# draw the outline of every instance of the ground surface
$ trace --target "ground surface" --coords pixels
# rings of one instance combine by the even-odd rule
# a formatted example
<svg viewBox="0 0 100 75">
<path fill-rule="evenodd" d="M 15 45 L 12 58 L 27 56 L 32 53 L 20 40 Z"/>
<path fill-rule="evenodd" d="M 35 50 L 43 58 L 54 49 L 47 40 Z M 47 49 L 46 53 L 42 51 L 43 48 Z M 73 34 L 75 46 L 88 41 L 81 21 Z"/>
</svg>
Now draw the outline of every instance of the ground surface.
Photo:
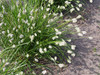
<svg viewBox="0 0 100 75">
<path fill-rule="evenodd" d="M 61 75 L 100 75 L 100 0 L 94 0 L 94 3 L 92 4 L 88 4 L 90 5 L 86 7 L 86 11 L 87 13 L 88 14 L 84 15 L 86 19 L 85 21 L 79 21 L 81 22 L 77 24 L 80 26 L 81 30 L 83 30 L 87 31 L 87 34 L 85 36 L 91 36 L 95 39 L 91 40 L 86 39 L 88 38 L 83 38 L 79 39 L 74 42 L 77 46 L 76 53 L 77 54 L 73 61 L 72 60 L 72 64 L 69 65 L 68 68 L 63 69 L 63 71 L 58 74 Z"/>
</svg>

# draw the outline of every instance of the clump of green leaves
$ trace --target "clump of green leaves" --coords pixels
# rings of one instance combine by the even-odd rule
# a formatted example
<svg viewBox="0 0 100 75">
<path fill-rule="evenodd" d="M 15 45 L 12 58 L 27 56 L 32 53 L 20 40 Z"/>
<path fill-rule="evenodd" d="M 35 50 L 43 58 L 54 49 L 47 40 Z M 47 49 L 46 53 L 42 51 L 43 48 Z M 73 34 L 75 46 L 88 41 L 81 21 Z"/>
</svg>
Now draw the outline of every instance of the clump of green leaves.
<svg viewBox="0 0 100 75">
<path fill-rule="evenodd" d="M 67 42 L 72 42 L 70 41 L 72 40 L 67 38 L 68 41 L 66 42 L 62 37 L 63 33 L 64 32 L 59 30 L 60 26 L 64 26 L 67 23 L 71 21 L 72 20 L 65 21 L 64 23 L 60 22 L 60 17 L 61 19 L 63 15 L 58 13 L 54 13 L 56 12 L 48 9 L 51 9 L 45 6 L 41 2 L 41 5 L 38 4 L 38 1 L 33 0 L 35 1 L 29 0 L 27 3 L 27 0 L 19 1 L 15 1 L 11 0 L 4 5 L 5 4 L 1 3 L 0 10 L 0 20 L 1 18 L 0 25 L 0 45 L 1 45 L 3 49 L 0 53 L 1 64 L 0 67 L 0 74 L 6 75 L 21 75 L 28 74 L 33 75 L 36 73 L 32 73 L 38 68 L 41 69 L 42 74 L 46 74 L 46 70 L 42 71 L 43 70 L 42 67 L 46 68 L 44 69 L 48 69 L 46 66 L 45 62 L 52 62 L 59 66 L 60 68 L 64 67 L 63 61 L 63 57 L 68 63 L 71 63 L 71 56 L 75 57 L 75 53 L 73 51 L 73 49 L 74 51 L 76 46 L 68 44 Z M 66 31 L 67 31 L 69 27 L 67 26 Z M 68 54 L 67 55 L 67 56 L 64 55 Z M 60 24 L 57 24 L 58 23 Z"/>
</svg>

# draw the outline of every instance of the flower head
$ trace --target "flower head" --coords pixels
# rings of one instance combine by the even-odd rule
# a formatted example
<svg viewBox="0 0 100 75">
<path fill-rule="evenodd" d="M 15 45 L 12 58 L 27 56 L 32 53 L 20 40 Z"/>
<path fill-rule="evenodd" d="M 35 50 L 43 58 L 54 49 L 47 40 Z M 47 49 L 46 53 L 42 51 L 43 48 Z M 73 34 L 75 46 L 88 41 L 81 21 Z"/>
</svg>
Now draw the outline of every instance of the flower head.
<svg viewBox="0 0 100 75">
<path fill-rule="evenodd" d="M 40 48 L 39 51 L 42 55 L 44 52 L 42 48 Z"/>
<path fill-rule="evenodd" d="M 49 0 L 49 3 L 52 4 L 54 3 L 54 0 Z"/>
<path fill-rule="evenodd" d="M 89 0 L 91 4 L 92 2 L 93 4 L 93 0 Z"/>
<path fill-rule="evenodd" d="M 76 46 L 77 45 L 71 45 L 71 49 L 74 50 L 75 50 Z"/>
<path fill-rule="evenodd" d="M 31 35 L 30 37 L 31 43 L 34 39 L 34 35 Z"/>
<path fill-rule="evenodd" d="M 59 67 L 62 68 L 66 65 L 63 64 L 58 64 Z"/>
</svg>

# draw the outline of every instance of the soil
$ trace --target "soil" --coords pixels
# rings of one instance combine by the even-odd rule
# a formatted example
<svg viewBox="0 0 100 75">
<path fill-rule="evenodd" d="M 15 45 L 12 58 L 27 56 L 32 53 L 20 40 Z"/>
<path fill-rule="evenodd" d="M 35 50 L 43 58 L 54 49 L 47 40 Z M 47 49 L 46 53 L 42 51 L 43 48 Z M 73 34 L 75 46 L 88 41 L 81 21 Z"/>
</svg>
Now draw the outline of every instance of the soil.
<svg viewBox="0 0 100 75">
<path fill-rule="evenodd" d="M 86 31 L 87 31 L 87 34 L 83 37 L 90 37 L 88 36 L 94 37 L 92 38 L 94 39 L 90 40 L 87 38 L 80 38 L 73 43 L 77 45 L 76 52 L 76 56 L 73 60 L 71 64 L 69 64 L 68 68 L 65 68 L 62 70 L 63 71 L 58 74 L 61 75 L 100 75 L 100 0 L 94 0 L 94 1 L 91 5 L 90 2 L 88 6 L 86 6 L 86 10 L 84 11 L 85 15 L 83 13 L 84 19 L 84 21 L 82 20 L 77 23 L 77 24 L 80 28 L 81 30 Z"/>
</svg>

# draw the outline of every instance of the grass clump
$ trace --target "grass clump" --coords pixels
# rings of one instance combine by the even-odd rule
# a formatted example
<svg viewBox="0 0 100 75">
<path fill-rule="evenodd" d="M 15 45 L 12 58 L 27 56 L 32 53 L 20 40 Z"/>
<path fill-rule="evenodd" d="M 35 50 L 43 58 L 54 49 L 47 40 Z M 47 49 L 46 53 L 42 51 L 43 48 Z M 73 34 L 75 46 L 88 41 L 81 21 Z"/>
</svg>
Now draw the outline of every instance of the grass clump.
<svg viewBox="0 0 100 75">
<path fill-rule="evenodd" d="M 61 23 L 63 22 L 59 19 L 62 18 L 62 15 L 58 13 L 55 13 L 55 11 L 47 11 L 48 7 L 42 6 L 44 4 L 39 5 L 38 1 L 37 0 L 35 1 L 29 0 L 27 3 L 27 0 L 19 1 L 15 1 L 11 0 L 5 4 L 2 1 L 0 8 L 0 46 L 3 48 L 1 52 L 0 53 L 1 64 L 0 67 L 0 74 L 3 75 L 38 75 L 38 73 L 35 73 L 37 69 L 43 74 L 47 73 L 46 69 L 47 70 L 51 71 L 49 70 L 51 69 L 46 66 L 47 63 L 45 62 L 51 63 L 51 62 L 57 65 L 61 68 L 64 67 L 63 59 L 64 59 L 69 63 L 71 63 L 71 56 L 75 57 L 75 53 L 73 51 L 73 49 L 74 51 L 76 46 L 68 44 L 62 37 L 64 31 L 61 31 L 57 28 L 60 28 L 66 24 L 67 23 L 71 21 L 72 20 L 69 20 L 65 22 Z M 69 28 L 69 26 L 65 26 L 67 27 L 66 32 Z M 70 42 L 72 40 L 66 39 Z M 70 34 L 69 32 L 68 34 Z M 66 55 L 67 53 L 67 57 Z"/>
</svg>

